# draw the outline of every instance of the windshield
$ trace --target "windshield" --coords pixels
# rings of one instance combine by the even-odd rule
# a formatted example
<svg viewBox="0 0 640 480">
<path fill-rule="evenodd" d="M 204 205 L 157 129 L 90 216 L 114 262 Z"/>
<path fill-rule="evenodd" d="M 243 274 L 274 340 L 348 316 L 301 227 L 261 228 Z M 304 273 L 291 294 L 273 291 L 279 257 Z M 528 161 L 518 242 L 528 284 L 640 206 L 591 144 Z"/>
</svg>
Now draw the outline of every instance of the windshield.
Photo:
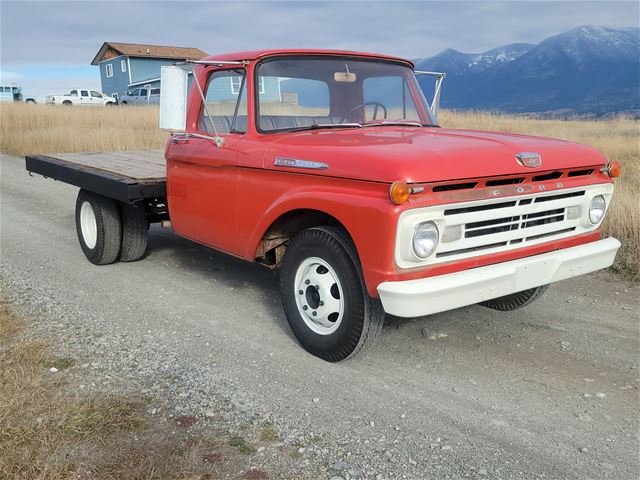
<svg viewBox="0 0 640 480">
<path fill-rule="evenodd" d="M 326 57 L 322 58 L 294 58 L 267 60 L 259 65 L 257 71 L 258 129 L 263 132 L 283 131 L 317 127 L 359 126 L 373 124 L 403 124 L 419 126 L 432 123 L 428 105 L 421 92 L 411 68 L 405 65 L 377 60 L 368 60 L 345 57 Z"/>
</svg>

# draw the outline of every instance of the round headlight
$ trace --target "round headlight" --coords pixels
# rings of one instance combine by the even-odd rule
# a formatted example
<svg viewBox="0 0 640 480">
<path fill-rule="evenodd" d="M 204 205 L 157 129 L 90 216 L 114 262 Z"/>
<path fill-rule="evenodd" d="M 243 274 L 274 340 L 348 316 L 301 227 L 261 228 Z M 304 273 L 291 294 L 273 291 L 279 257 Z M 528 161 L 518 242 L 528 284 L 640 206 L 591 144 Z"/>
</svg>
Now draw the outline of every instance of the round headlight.
<svg viewBox="0 0 640 480">
<path fill-rule="evenodd" d="M 589 219 L 592 224 L 597 224 L 603 219 L 606 209 L 606 202 L 603 196 L 599 195 L 592 199 L 589 209 Z"/>
<path fill-rule="evenodd" d="M 435 250 L 439 241 L 439 232 L 435 222 L 423 222 L 416 227 L 413 238 L 413 250 L 416 256 L 422 259 L 428 258 Z"/>
</svg>

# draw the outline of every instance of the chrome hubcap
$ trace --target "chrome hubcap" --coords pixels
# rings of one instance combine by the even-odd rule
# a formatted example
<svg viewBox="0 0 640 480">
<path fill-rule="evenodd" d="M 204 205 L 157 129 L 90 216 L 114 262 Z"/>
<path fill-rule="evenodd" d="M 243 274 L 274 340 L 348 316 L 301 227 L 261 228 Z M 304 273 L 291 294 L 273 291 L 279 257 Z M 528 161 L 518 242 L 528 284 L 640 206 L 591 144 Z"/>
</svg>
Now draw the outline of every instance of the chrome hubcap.
<svg viewBox="0 0 640 480">
<path fill-rule="evenodd" d="M 89 202 L 85 201 L 81 204 L 80 217 L 80 223 L 83 239 L 86 245 L 90 249 L 95 248 L 97 241 L 97 224 L 95 214 L 92 207 Z"/>
<path fill-rule="evenodd" d="M 344 300 L 343 291 L 337 275 L 331 266 L 321 258 L 313 257 L 304 260 L 299 266 L 296 272 L 294 283 L 296 303 L 300 314 L 308 327 L 317 334 L 326 335 L 333 333 L 339 326 L 342 320 L 344 311 Z"/>
</svg>

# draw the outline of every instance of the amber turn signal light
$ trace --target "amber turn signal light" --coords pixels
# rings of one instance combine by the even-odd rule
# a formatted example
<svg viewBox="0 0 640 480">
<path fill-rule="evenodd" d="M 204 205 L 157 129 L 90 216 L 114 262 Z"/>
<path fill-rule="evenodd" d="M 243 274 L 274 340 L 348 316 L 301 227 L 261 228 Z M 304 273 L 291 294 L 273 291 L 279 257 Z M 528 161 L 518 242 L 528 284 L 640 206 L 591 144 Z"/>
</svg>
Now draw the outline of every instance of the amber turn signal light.
<svg viewBox="0 0 640 480">
<path fill-rule="evenodd" d="M 391 201 L 395 204 L 399 205 L 407 201 L 411 192 L 411 188 L 403 181 L 395 181 L 391 186 L 389 192 L 389 196 Z"/>
<path fill-rule="evenodd" d="M 608 174 L 610 177 L 615 178 L 620 176 L 622 167 L 620 162 L 616 160 L 614 160 L 609 162 L 607 166 L 605 167 L 604 172 Z"/>
</svg>

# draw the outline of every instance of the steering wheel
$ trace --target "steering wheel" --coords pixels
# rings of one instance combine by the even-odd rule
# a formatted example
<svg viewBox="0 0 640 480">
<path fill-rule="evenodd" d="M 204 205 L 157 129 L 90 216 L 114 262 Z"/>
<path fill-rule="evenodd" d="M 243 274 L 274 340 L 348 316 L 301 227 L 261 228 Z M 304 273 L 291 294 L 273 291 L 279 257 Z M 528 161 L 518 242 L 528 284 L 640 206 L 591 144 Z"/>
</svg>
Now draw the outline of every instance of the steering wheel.
<svg viewBox="0 0 640 480">
<path fill-rule="evenodd" d="M 339 123 L 343 123 L 353 112 L 361 108 L 365 108 L 368 106 L 372 105 L 375 107 L 373 113 L 372 120 L 377 119 L 377 114 L 380 106 L 383 112 L 383 119 L 386 119 L 388 114 L 387 109 L 382 103 L 374 101 L 368 101 L 370 102 L 365 102 L 358 105 L 354 107 L 345 114 Z"/>
</svg>

